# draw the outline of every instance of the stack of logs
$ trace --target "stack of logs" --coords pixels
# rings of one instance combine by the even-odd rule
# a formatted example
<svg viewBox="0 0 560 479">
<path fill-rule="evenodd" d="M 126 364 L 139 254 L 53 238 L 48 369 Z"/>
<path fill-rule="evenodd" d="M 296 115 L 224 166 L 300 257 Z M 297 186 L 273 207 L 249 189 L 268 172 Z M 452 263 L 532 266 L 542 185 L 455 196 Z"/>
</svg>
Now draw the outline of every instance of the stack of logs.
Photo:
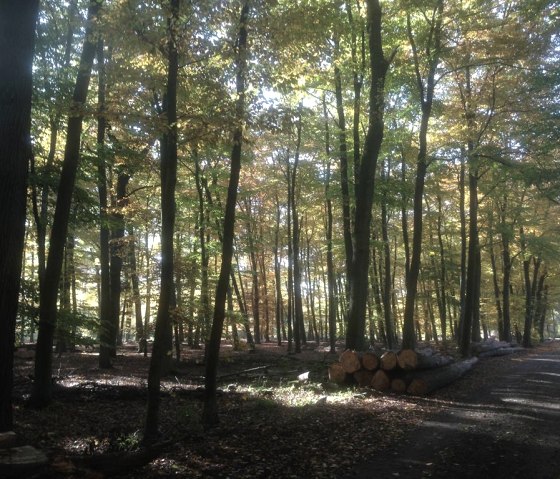
<svg viewBox="0 0 560 479">
<path fill-rule="evenodd" d="M 338 363 L 331 364 L 329 368 L 329 380 L 339 384 L 356 384 L 361 387 L 370 387 L 379 391 L 392 391 L 396 393 L 406 393 L 414 395 L 424 395 L 444 386 L 457 379 L 470 369 L 477 361 L 476 356 L 459 362 L 450 357 L 434 353 L 430 350 L 416 351 L 409 349 L 404 349 L 398 352 L 387 351 L 379 355 L 371 351 L 361 353 L 346 349 L 341 355 Z"/>
</svg>

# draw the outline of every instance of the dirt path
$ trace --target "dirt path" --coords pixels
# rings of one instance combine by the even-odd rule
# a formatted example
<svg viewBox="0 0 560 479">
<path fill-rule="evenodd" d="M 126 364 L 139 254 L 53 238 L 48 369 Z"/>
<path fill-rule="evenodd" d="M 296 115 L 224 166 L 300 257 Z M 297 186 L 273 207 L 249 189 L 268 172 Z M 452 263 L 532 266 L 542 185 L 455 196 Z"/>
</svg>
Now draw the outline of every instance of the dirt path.
<svg viewBox="0 0 560 479">
<path fill-rule="evenodd" d="M 434 411 L 397 451 L 393 451 L 393 457 L 375 458 L 357 466 L 348 478 L 367 479 L 399 478 L 498 479 L 560 479 L 560 341 L 555 341 L 514 357 L 486 359 L 462 380 L 426 401 L 426 406 Z"/>
</svg>

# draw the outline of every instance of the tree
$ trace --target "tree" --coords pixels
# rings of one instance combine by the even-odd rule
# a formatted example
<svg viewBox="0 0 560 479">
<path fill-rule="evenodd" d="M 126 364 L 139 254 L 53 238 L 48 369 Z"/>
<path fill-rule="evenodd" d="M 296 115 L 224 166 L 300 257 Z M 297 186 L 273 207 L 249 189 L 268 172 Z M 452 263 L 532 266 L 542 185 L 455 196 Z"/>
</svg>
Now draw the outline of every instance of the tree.
<svg viewBox="0 0 560 479">
<path fill-rule="evenodd" d="M 392 53 L 389 58 L 384 57 L 382 37 L 382 11 L 378 0 L 367 0 L 371 80 L 369 99 L 369 114 L 368 129 L 364 145 L 363 155 L 360 165 L 359 182 L 356 186 L 356 200 L 354 221 L 353 250 L 350 285 L 350 300 L 346 341 L 346 346 L 351 349 L 364 349 L 365 320 L 366 316 L 368 289 L 368 275 L 370 260 L 370 230 L 375 179 L 378 155 L 383 141 L 384 127 L 384 95 L 385 81 L 389 66 L 396 52 Z"/>
<path fill-rule="evenodd" d="M 84 107 L 87 97 L 92 68 L 96 50 L 95 29 L 101 4 L 101 0 L 90 0 L 88 8 L 88 17 L 79 70 L 72 98 L 72 103 L 68 121 L 64 158 L 57 195 L 56 205 L 49 246 L 49 250 L 45 273 L 45 278 L 40 291 L 40 310 L 39 331 L 35 364 L 35 377 L 31 400 L 36 406 L 41 407 L 49 403 L 51 398 L 52 348 L 57 317 L 57 298 L 69 221 L 73 190 L 80 157 L 80 147 Z"/>
<path fill-rule="evenodd" d="M 438 0 L 433 8 L 429 24 L 429 32 L 424 50 L 426 51 L 426 67 L 425 78 L 423 73 L 416 40 L 413 34 L 410 13 L 407 13 L 407 30 L 412 52 L 418 92 L 422 114 L 419 135 L 419 147 L 417 159 L 417 168 L 414 197 L 414 224 L 412 250 L 412 255 L 406 281 L 407 291 L 403 327 L 403 348 L 413 349 L 415 345 L 414 318 L 414 311 L 418 277 L 420 269 L 422 242 L 422 220 L 424 188 L 425 178 L 428 164 L 427 138 L 430 116 L 431 118 L 436 80 L 436 71 L 439 63 L 441 50 L 443 9 L 444 0 Z"/>
<path fill-rule="evenodd" d="M 28 165 L 31 157 L 30 129 L 31 125 L 32 73 L 31 69 L 35 40 L 35 29 L 38 13 L 38 0 L 26 0 L 19 2 L 1 2 L 0 7 L 0 105 L 0 217 L 4 230 L 0 240 L 0 311 L 2 311 L 0 322 L 0 422 L 0 432 L 8 431 L 13 427 L 12 402 L 13 372 L 13 356 L 23 249 Z"/>
<path fill-rule="evenodd" d="M 231 160 L 230 173 L 223 226 L 221 266 L 215 295 L 212 327 L 206 353 L 206 369 L 204 406 L 202 419 L 204 424 L 209 426 L 218 423 L 218 416 L 216 394 L 216 379 L 222 331 L 225 317 L 225 307 L 233 254 L 233 246 L 235 222 L 235 213 L 241 163 L 243 136 L 246 112 L 246 81 L 248 57 L 247 30 L 250 9 L 249 0 L 245 0 L 242 5 L 239 22 L 239 28 L 236 45 L 236 88 L 237 98 L 235 116 L 236 123 L 233 133 L 233 146 L 231 154 Z"/>
<path fill-rule="evenodd" d="M 148 401 L 144 437 L 144 441 L 148 444 L 155 441 L 158 431 L 159 402 L 161 377 L 166 369 L 165 364 L 170 360 L 172 337 L 171 309 L 174 302 L 174 248 L 173 244 L 175 221 L 175 190 L 177 178 L 177 86 L 179 66 L 177 44 L 177 31 L 180 12 L 181 0 L 169 0 L 170 13 L 167 22 L 167 83 L 163 106 L 163 112 L 166 118 L 166 128 L 160 142 L 161 206 L 162 212 L 161 251 L 162 257 L 160 290 L 153 349 L 148 378 Z"/>
</svg>

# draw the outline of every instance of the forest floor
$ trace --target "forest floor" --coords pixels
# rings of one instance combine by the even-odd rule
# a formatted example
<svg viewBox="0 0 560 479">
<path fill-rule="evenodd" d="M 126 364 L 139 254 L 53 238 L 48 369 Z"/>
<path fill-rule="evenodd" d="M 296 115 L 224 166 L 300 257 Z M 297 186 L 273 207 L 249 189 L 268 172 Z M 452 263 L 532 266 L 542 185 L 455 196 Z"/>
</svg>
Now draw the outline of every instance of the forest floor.
<svg viewBox="0 0 560 479">
<path fill-rule="evenodd" d="M 16 359 L 15 394 L 16 431 L 21 443 L 33 445 L 49 454 L 50 467 L 36 477 L 93 479 L 102 477 L 131 478 L 181 477 L 192 478 L 428 478 L 515 478 L 560 479 L 560 342 L 555 340 L 512 356 L 482 359 L 464 378 L 425 398 L 378 393 L 371 390 L 335 387 L 327 382 L 327 366 L 338 358 L 323 347 L 305 349 L 301 354 L 287 354 L 286 349 L 272 344 L 258 345 L 255 353 L 223 347 L 220 371 L 220 426 L 204 431 L 200 423 L 204 367 L 201 351 L 187 350 L 173 373 L 162 384 L 161 421 L 162 447 L 150 452 L 154 458 L 139 449 L 146 405 L 146 384 L 149 359 L 137 353 L 133 345 L 121 348 L 111 370 L 98 369 L 96 352 L 67 353 L 54 360 L 56 384 L 52 405 L 40 411 L 29 408 L 26 403 L 31 387 L 32 361 Z M 297 377 L 309 372 L 306 381 Z"/>
</svg>

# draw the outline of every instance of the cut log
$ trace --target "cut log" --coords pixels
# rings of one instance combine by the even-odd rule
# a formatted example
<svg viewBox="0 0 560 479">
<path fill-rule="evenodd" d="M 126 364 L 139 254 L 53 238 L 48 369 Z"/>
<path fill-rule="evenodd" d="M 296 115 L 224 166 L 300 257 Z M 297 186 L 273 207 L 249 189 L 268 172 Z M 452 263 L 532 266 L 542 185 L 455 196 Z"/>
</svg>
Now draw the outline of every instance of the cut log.
<svg viewBox="0 0 560 479">
<path fill-rule="evenodd" d="M 488 340 L 490 341 L 486 341 L 477 343 L 471 343 L 470 350 L 473 355 L 477 355 L 483 352 L 489 351 L 491 350 L 504 348 L 511 347 L 511 344 L 505 341 Z"/>
<path fill-rule="evenodd" d="M 416 374 L 407 389 L 407 393 L 414 395 L 425 395 L 450 383 L 458 379 L 469 370 L 478 360 L 477 356 L 465 360 L 453 363 L 447 366 L 435 369 L 427 370 L 421 373 Z"/>
<path fill-rule="evenodd" d="M 494 357 L 507 355 L 522 351 L 526 348 L 520 347 L 506 347 L 504 348 L 500 348 L 487 351 L 483 352 L 478 355 L 479 358 Z"/>
<path fill-rule="evenodd" d="M 339 361 L 343 368 L 346 373 L 352 374 L 360 369 L 361 369 L 361 364 L 359 356 L 355 351 L 347 349 L 340 355 Z"/>
<path fill-rule="evenodd" d="M 333 382 L 337 384 L 344 384 L 346 381 L 346 373 L 340 363 L 332 363 L 329 367 L 328 371 L 329 377 L 329 381 Z"/>
<path fill-rule="evenodd" d="M 379 357 L 373 352 L 369 351 L 364 353 L 363 354 L 361 358 L 362 365 L 366 370 L 373 371 L 377 370 L 379 368 L 380 362 Z"/>
<path fill-rule="evenodd" d="M 397 357 L 399 366 L 401 369 L 409 371 L 411 370 L 430 369 L 442 367 L 452 363 L 454 358 L 448 356 L 444 356 L 439 354 L 433 354 L 430 352 L 426 354 L 423 352 L 407 349 L 399 352 Z"/>
<path fill-rule="evenodd" d="M 406 391 L 409 383 L 406 379 L 405 377 L 396 377 L 398 378 L 393 378 L 391 381 L 391 390 L 396 393 L 400 394 L 404 394 Z"/>
<path fill-rule="evenodd" d="M 355 372 L 353 375 L 355 382 L 361 387 L 366 387 L 370 385 L 372 381 L 374 374 L 374 372 L 369 370 L 363 369 L 360 370 Z"/>
<path fill-rule="evenodd" d="M 387 351 L 380 357 L 381 369 L 382 369 L 386 371 L 390 371 L 396 368 L 397 364 L 397 356 L 395 352 L 391 351 Z"/>
<path fill-rule="evenodd" d="M 380 369 L 375 372 L 373 377 L 371 381 L 371 387 L 378 391 L 387 391 L 391 386 L 391 382 L 389 377 L 385 370 Z"/>
<path fill-rule="evenodd" d="M 404 370 L 413 370 L 417 368 L 418 362 L 418 355 L 415 350 L 409 349 L 404 349 L 399 351 L 397 355 L 397 359 L 399 367 Z"/>
<path fill-rule="evenodd" d="M 449 356 L 444 356 L 439 354 L 428 356 L 418 353 L 417 356 L 417 370 L 440 368 L 446 366 L 454 362 L 453 358 Z"/>
</svg>

